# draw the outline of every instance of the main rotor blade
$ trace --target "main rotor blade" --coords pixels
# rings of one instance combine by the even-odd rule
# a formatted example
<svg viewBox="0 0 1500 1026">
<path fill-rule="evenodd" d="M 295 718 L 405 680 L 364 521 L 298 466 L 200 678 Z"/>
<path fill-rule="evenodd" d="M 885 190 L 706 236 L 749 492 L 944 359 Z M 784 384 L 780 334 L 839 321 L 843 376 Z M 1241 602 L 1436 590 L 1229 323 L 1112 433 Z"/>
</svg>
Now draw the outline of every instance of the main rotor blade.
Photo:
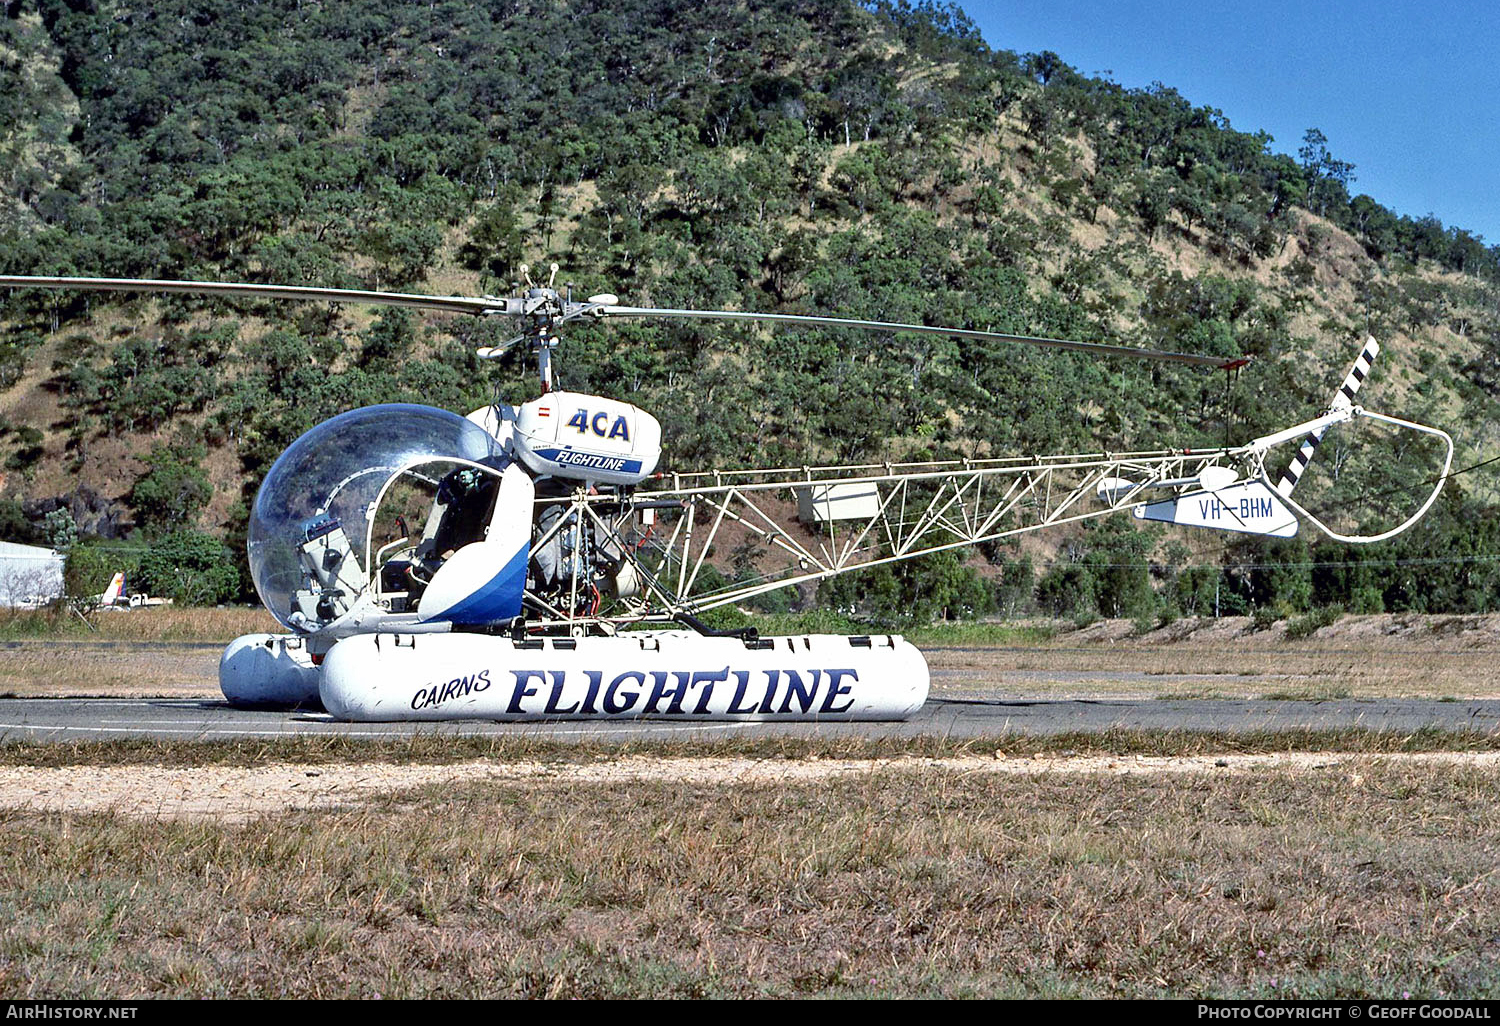
<svg viewBox="0 0 1500 1026">
<path fill-rule="evenodd" d="M 798 325 L 843 327 L 874 331 L 909 332 L 1010 342 L 1110 356 L 1125 356 L 1212 367 L 1223 369 L 1243 365 L 1247 358 L 1230 358 L 1147 349 L 1129 346 L 1055 339 L 986 331 L 911 324 L 803 315 L 612 306 L 600 306 L 597 312 L 612 317 L 660 317 L 709 320 L 752 321 Z"/>
<path fill-rule="evenodd" d="M 0 276 L 0 287 L 66 289 L 190 294 L 212 296 L 388 305 L 449 312 L 476 314 L 492 313 L 511 314 L 519 313 L 519 300 L 478 297 L 440 296 L 318 287 L 166 280 L 62 277 Z"/>
<path fill-rule="evenodd" d="M 521 316 L 528 313 L 526 299 L 515 298 L 443 296 L 316 287 L 168 280 L 69 277 L 0 276 L 0 287 L 168 293 L 281 300 L 316 301 L 400 306 L 443 312 Z M 1115 345 L 924 325 L 804 315 L 634 307 L 589 304 L 587 313 L 624 317 L 656 317 L 838 327 L 872 331 L 907 332 L 1010 342 L 1109 356 L 1122 356 L 1221 368 L 1241 367 L 1249 358 L 1227 358 Z"/>
</svg>

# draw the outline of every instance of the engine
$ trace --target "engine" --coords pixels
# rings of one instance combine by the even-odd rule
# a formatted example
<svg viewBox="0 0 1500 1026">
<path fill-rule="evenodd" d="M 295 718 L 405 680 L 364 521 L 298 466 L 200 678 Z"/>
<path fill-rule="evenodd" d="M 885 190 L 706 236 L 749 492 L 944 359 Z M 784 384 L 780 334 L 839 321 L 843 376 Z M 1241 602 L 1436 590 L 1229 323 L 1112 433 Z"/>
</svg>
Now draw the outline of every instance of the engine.
<svg viewBox="0 0 1500 1026">
<path fill-rule="evenodd" d="M 634 565 L 625 558 L 626 547 L 639 543 L 636 532 L 622 523 L 614 527 L 623 518 L 602 516 L 608 528 L 590 519 L 571 517 L 569 505 L 560 502 L 554 505 L 541 505 L 533 533 L 529 586 L 533 592 L 545 598 L 559 608 L 582 614 L 594 611 L 605 597 L 630 598 L 640 592 L 640 581 Z"/>
</svg>

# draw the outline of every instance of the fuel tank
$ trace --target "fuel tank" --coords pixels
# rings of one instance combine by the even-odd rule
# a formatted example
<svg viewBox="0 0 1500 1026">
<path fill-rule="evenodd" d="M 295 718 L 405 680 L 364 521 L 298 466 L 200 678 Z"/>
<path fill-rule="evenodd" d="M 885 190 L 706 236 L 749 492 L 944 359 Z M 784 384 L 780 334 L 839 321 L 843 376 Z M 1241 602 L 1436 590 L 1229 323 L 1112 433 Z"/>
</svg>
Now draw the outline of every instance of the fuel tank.
<svg viewBox="0 0 1500 1026">
<path fill-rule="evenodd" d="M 824 721 L 905 719 L 922 706 L 929 691 L 929 671 L 920 651 L 898 636 L 857 637 L 814 635 L 768 638 L 753 643 L 676 631 L 589 638 L 515 640 L 478 634 L 362 635 L 338 641 L 323 661 L 320 692 L 324 708 L 338 718 L 359 721 L 448 720 L 625 719 L 647 717 L 675 720 Z"/>
<path fill-rule="evenodd" d="M 534 473 L 615 485 L 634 485 L 653 473 L 661 457 L 661 427 L 653 416 L 628 403 L 579 393 L 553 392 L 517 407 L 511 443 L 517 457 Z"/>
</svg>

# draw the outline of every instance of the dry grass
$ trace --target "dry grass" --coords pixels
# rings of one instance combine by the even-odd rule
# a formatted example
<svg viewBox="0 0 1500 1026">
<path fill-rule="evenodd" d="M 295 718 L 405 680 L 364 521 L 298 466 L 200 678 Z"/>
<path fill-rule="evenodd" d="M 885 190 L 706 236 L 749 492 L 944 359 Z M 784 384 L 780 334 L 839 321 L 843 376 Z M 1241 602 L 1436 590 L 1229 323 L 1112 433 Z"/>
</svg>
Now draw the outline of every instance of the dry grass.
<svg viewBox="0 0 1500 1026">
<path fill-rule="evenodd" d="M 244 824 L 27 813 L 0 816 L 0 990 L 18 996 L 738 996 L 783 995 L 1072 996 L 1076 995 L 1493 996 L 1500 992 L 1495 946 L 1500 924 L 1494 853 L 1500 840 L 1493 769 L 1357 761 L 1293 771 L 1165 776 L 1070 774 L 1025 778 L 927 768 L 878 769 L 848 777 L 778 784 L 475 780 L 418 788 L 334 811 L 288 813 Z"/>
<path fill-rule="evenodd" d="M 1490 671 L 1496 654 L 1487 650 L 1440 652 L 1256 651 L 1128 649 L 983 649 L 926 648 L 935 696 L 1033 699 L 1102 698 L 1285 698 L 1315 700 L 1356 697 L 1500 698 L 1500 680 Z M 0 694 L 27 697 L 218 697 L 217 669 L 220 642 L 77 641 L 0 641 Z"/>
<path fill-rule="evenodd" d="M 1284 622 L 1257 632 L 1247 617 L 1183 621 L 1137 636 L 1127 621 L 1102 621 L 1080 631 L 1031 632 L 1017 640 L 966 645 L 959 633 L 937 635 L 923 647 L 934 673 L 935 694 L 966 694 L 978 691 L 997 697 L 1242 698 L 1500 698 L 1500 677 L 1493 671 L 1500 654 L 1500 616 L 1350 616 L 1305 638 L 1287 639 Z"/>
<path fill-rule="evenodd" d="M 74 766 L 257 767 L 275 762 L 314 766 L 339 764 L 448 765 L 475 760 L 570 765 L 641 757 L 671 759 L 705 757 L 768 760 L 877 760 L 910 758 L 949 759 L 1001 753 L 1010 758 L 1238 756 L 1313 753 L 1374 756 L 1419 753 L 1484 753 L 1500 751 L 1500 733 L 1426 728 L 1403 732 L 1359 728 L 1262 731 L 1168 731 L 1113 728 L 1105 731 L 1050 734 L 1014 734 L 962 738 L 928 735 L 910 737 L 725 735 L 708 740 L 557 739 L 531 734 L 444 735 L 416 733 L 402 740 L 368 739 L 336 734 L 218 740 L 143 737 L 81 742 L 0 742 L 0 765 L 45 768 Z"/>
<path fill-rule="evenodd" d="M 510 760 L 478 759 L 437 764 L 356 761 L 314 764 L 279 761 L 250 766 L 76 765 L 50 767 L 0 766 L 0 808 L 27 812 L 112 813 L 147 819 L 206 819 L 241 822 L 285 811 L 356 807 L 395 789 L 438 788 L 481 781 L 616 784 L 633 782 L 691 786 L 809 785 L 841 778 L 912 770 L 962 776 L 1006 775 L 1036 778 L 1063 775 L 1222 775 L 1331 768 L 1368 763 L 1370 756 L 1322 752 L 1178 756 L 1043 754 L 1019 755 L 997 752 L 932 758 L 909 755 L 876 759 L 825 758 L 775 759 L 717 754 L 693 756 L 628 755 L 595 760 Z M 1375 757 L 1382 762 L 1416 766 L 1463 766 L 1482 771 L 1500 771 L 1500 752 L 1447 752 L 1392 753 Z"/>
<path fill-rule="evenodd" d="M 73 614 L 48 611 L 0 611 L 0 695 L 27 697 L 219 697 L 217 666 L 223 644 L 243 634 L 280 631 L 273 618 L 262 609 L 231 607 L 210 609 L 157 607 L 125 611 L 97 611 L 86 622 Z"/>
<path fill-rule="evenodd" d="M 70 612 L 0 610 L 0 640 L 55 640 L 186 642 L 215 642 L 223 644 L 243 634 L 282 631 L 268 612 L 258 607 L 179 608 L 167 606 L 128 610 L 99 610 L 85 620 Z"/>
<path fill-rule="evenodd" d="M 148 697 L 175 696 L 218 697 L 217 668 L 222 648 L 216 643 L 118 642 L 71 641 L 67 642 L 0 642 L 0 697 Z"/>
<path fill-rule="evenodd" d="M 1493 673 L 1497 653 L 1492 650 L 1422 652 L 1412 651 L 1288 649 L 1276 652 L 1204 646 L 1179 649 L 1041 649 L 1022 651 L 925 649 L 936 695 L 971 695 L 982 691 L 986 696 L 1012 698 L 1286 698 L 1316 700 L 1335 698 L 1500 698 L 1500 677 Z"/>
</svg>

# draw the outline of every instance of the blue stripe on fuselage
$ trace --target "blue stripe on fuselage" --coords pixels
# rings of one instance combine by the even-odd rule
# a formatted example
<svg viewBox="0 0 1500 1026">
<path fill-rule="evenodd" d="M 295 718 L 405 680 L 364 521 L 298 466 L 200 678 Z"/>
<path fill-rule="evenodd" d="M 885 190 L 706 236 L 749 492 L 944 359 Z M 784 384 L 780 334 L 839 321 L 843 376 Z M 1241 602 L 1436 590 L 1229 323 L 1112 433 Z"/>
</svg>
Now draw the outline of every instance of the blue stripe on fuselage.
<svg viewBox="0 0 1500 1026">
<path fill-rule="evenodd" d="M 433 620 L 444 620 L 467 625 L 478 625 L 509 621 L 520 615 L 529 555 L 529 544 L 524 544 L 498 573 L 477 590 L 447 610 L 434 616 Z"/>
</svg>

